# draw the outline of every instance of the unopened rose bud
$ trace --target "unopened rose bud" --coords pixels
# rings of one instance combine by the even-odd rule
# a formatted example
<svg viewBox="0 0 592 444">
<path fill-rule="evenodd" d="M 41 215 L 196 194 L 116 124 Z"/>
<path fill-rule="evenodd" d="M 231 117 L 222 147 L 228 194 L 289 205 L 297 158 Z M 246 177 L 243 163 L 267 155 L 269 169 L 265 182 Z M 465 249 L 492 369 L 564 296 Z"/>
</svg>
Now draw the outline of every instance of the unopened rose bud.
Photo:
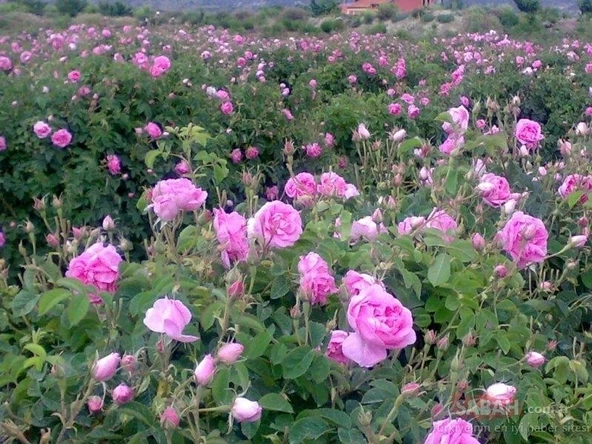
<svg viewBox="0 0 592 444">
<path fill-rule="evenodd" d="M 469 386 L 469 384 L 467 380 L 462 380 L 458 382 L 457 386 L 458 390 L 462 392 L 466 391 Z"/>
<path fill-rule="evenodd" d="M 27 221 L 25 225 L 24 230 L 27 233 L 33 233 L 35 229 L 33 222 Z"/>
<path fill-rule="evenodd" d="M 425 343 L 431 345 L 435 344 L 437 339 L 436 340 L 437 336 L 434 330 L 428 330 L 425 334 L 424 339 Z"/>
<path fill-rule="evenodd" d="M 244 285 L 243 281 L 239 279 L 232 283 L 228 288 L 228 293 L 231 298 L 238 299 L 244 294 Z"/>
<path fill-rule="evenodd" d="M 45 198 L 37 199 L 39 198 L 34 198 L 34 203 L 33 207 L 35 210 L 40 212 L 45 211 L 46 207 Z"/>
<path fill-rule="evenodd" d="M 383 215 L 381 210 L 380 209 L 376 209 L 373 213 L 372 216 L 372 220 L 376 223 L 381 223 L 383 219 Z"/>
<path fill-rule="evenodd" d="M 358 127 L 357 132 L 360 139 L 361 140 L 365 140 L 369 139 L 370 135 L 370 133 L 366 127 L 365 124 L 361 123 Z"/>
<path fill-rule="evenodd" d="M 576 127 L 576 134 L 580 136 L 586 136 L 588 135 L 590 131 L 588 125 L 584 122 L 580 122 Z"/>
<path fill-rule="evenodd" d="M 54 194 L 52 201 L 52 206 L 57 209 L 62 208 L 63 204 L 62 200 L 56 196 Z"/>
<path fill-rule="evenodd" d="M 588 237 L 584 235 L 574 235 L 576 236 L 572 236 L 569 240 L 568 245 L 571 248 L 581 248 L 587 243 Z"/>
<path fill-rule="evenodd" d="M 207 354 L 198 364 L 194 372 L 195 379 L 199 385 L 207 385 L 213 378 L 215 374 L 216 370 L 216 366 L 215 361 L 211 354 Z"/>
<path fill-rule="evenodd" d="M 372 421 L 372 412 L 364 409 L 361 409 L 359 414 L 358 421 L 362 427 L 367 427 L 371 425 Z"/>
<path fill-rule="evenodd" d="M 471 239 L 473 248 L 478 251 L 480 252 L 484 250 L 485 246 L 486 245 L 485 240 L 481 234 L 477 233 L 475 233 L 472 237 Z"/>
<path fill-rule="evenodd" d="M 246 172 L 243 172 L 241 179 L 244 186 L 248 188 L 248 187 L 252 186 L 252 185 L 254 181 L 253 177 L 250 172 L 244 171 Z"/>
<path fill-rule="evenodd" d="M 241 355 L 244 350 L 244 346 L 239 343 L 229 343 L 222 346 L 218 352 L 217 357 L 221 362 L 227 365 L 231 365 L 235 363 Z"/>
<path fill-rule="evenodd" d="M 114 230 L 116 226 L 114 221 L 109 214 L 103 219 L 102 224 L 102 228 L 107 231 L 112 231 Z"/>
<path fill-rule="evenodd" d="M 133 248 L 133 244 L 128 240 L 124 238 L 121 238 L 120 243 L 120 247 L 123 252 L 127 252 L 132 250 Z"/>
<path fill-rule="evenodd" d="M 245 422 L 254 422 L 258 421 L 261 417 L 263 408 L 255 401 L 251 401 L 245 398 L 237 397 L 234 402 L 231 408 L 231 413 L 233 417 L 236 421 L 240 423 Z"/>
<path fill-rule="evenodd" d="M 525 357 L 527 364 L 534 368 L 536 368 L 540 367 L 544 364 L 546 359 L 545 358 L 542 354 L 536 352 L 530 351 L 532 352 L 527 353 Z"/>
<path fill-rule="evenodd" d="M 169 406 L 161 413 L 160 420 L 161 426 L 166 429 L 170 429 L 178 427 L 180 422 L 180 418 L 177 412 L 173 406 Z"/>
<path fill-rule="evenodd" d="M 133 389 L 124 383 L 123 383 L 114 388 L 112 394 L 112 398 L 115 403 L 120 405 L 128 403 L 134 399 L 134 393 Z"/>
<path fill-rule="evenodd" d="M 449 345 L 449 339 L 447 334 L 446 336 L 445 336 L 441 338 L 436 342 L 436 346 L 438 350 L 440 350 L 444 351 L 448 349 Z"/>
<path fill-rule="evenodd" d="M 392 134 L 391 137 L 390 137 L 393 142 L 398 143 L 402 141 L 406 136 L 407 134 L 406 130 L 402 129 Z"/>
<path fill-rule="evenodd" d="M 462 340 L 463 345 L 467 346 L 468 347 L 474 346 L 476 343 L 476 337 L 471 333 L 469 333 L 463 337 Z"/>
<path fill-rule="evenodd" d="M 544 281 L 540 283 L 540 289 L 547 292 L 552 291 L 553 287 L 553 284 L 549 281 Z"/>
<path fill-rule="evenodd" d="M 401 394 L 407 397 L 411 397 L 417 394 L 421 386 L 419 383 L 411 382 L 413 383 L 408 383 L 404 385 L 401 389 Z"/>
<path fill-rule="evenodd" d="M 509 215 L 513 213 L 515 209 L 516 205 L 517 202 L 514 200 L 512 199 L 508 201 L 503 205 L 503 210 L 505 214 Z"/>
<path fill-rule="evenodd" d="M 121 368 L 131 373 L 135 370 L 137 364 L 137 360 L 135 356 L 131 355 L 127 354 L 129 355 L 124 355 L 122 359 L 121 360 Z"/>
<path fill-rule="evenodd" d="M 99 396 L 92 396 L 88 398 L 87 404 L 90 414 L 95 414 L 101 411 L 103 407 L 103 399 Z"/>
<path fill-rule="evenodd" d="M 99 382 L 103 382 L 108 380 L 116 374 L 120 361 L 120 355 L 117 353 L 112 353 L 97 361 L 93 367 L 91 373 L 93 378 Z"/>
<path fill-rule="evenodd" d="M 58 238 L 55 234 L 51 233 L 50 233 L 46 235 L 46 241 L 47 243 L 50 247 L 55 248 L 59 246 L 59 242 Z"/>
<path fill-rule="evenodd" d="M 548 351 L 554 351 L 556 348 L 558 344 L 559 343 L 555 340 L 550 340 L 547 345 L 547 347 L 546 347 Z"/>
<path fill-rule="evenodd" d="M 535 226 L 531 225 L 528 225 L 522 232 L 524 240 L 528 240 L 526 241 L 533 239 L 536 234 L 537 230 Z"/>
<path fill-rule="evenodd" d="M 431 410 L 431 415 L 433 420 L 437 420 L 440 416 L 443 411 L 444 411 L 444 407 L 442 404 L 438 403 L 434 405 Z"/>
<path fill-rule="evenodd" d="M 294 305 L 290 310 L 290 316 L 294 319 L 299 319 L 301 316 L 301 311 L 298 305 Z"/>
<path fill-rule="evenodd" d="M 566 141 L 562 139 L 560 139 L 558 143 L 559 144 L 559 148 L 561 155 L 565 157 L 571 154 L 572 150 L 572 144 L 568 141 Z"/>
<path fill-rule="evenodd" d="M 496 278 L 501 279 L 505 278 L 508 274 L 508 271 L 505 265 L 501 264 L 499 265 L 497 265 L 494 269 L 494 274 Z"/>
</svg>

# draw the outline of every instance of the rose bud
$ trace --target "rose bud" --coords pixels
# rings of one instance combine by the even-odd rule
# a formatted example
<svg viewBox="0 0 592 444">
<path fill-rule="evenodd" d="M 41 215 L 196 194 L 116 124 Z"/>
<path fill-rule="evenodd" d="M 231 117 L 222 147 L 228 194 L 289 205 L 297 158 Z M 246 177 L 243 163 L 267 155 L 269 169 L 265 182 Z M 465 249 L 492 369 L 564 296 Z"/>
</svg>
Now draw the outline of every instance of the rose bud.
<svg viewBox="0 0 592 444">
<path fill-rule="evenodd" d="M 249 400 L 245 398 L 239 397 L 235 399 L 235 400 L 232 406 L 231 411 L 232 416 L 239 422 L 253 422 L 257 421 L 261 418 L 262 412 L 262 408 L 257 402 Z"/>
<path fill-rule="evenodd" d="M 424 338 L 425 342 L 430 345 L 432 345 L 436 343 L 436 334 L 434 330 L 428 330 L 425 335 Z"/>
<path fill-rule="evenodd" d="M 413 383 L 408 383 L 404 385 L 401 389 L 401 394 L 408 397 L 415 395 L 419 390 L 421 386 L 419 383 L 411 382 Z"/>
<path fill-rule="evenodd" d="M 586 243 L 588 239 L 587 236 L 583 235 L 575 235 L 570 238 L 568 244 L 570 248 L 579 248 L 583 247 Z"/>
<path fill-rule="evenodd" d="M 444 406 L 442 404 L 438 403 L 434 405 L 431 410 L 431 415 L 433 419 L 437 419 L 444 410 Z"/>
<path fill-rule="evenodd" d="M 135 370 L 136 365 L 137 361 L 135 355 L 131 355 L 127 354 L 129 355 L 124 355 L 122 359 L 121 360 L 121 367 L 125 370 L 131 373 Z"/>
<path fill-rule="evenodd" d="M 113 401 L 118 404 L 125 404 L 133 400 L 134 396 L 134 392 L 133 389 L 124 383 L 122 383 L 113 390 L 112 395 Z"/>
<path fill-rule="evenodd" d="M 487 388 L 485 396 L 489 401 L 499 404 L 504 405 L 508 405 L 513 402 L 517 392 L 517 389 L 513 386 L 502 383 L 496 383 Z"/>
<path fill-rule="evenodd" d="M 235 363 L 241 355 L 244 350 L 244 346 L 239 343 L 228 343 L 223 345 L 218 352 L 217 356 L 220 361 L 227 365 L 231 365 Z"/>
<path fill-rule="evenodd" d="M 111 231 L 115 229 L 115 223 L 111 216 L 107 215 L 103 220 L 102 224 L 102 228 L 107 231 Z"/>
<path fill-rule="evenodd" d="M 97 413 L 101 411 L 103 407 L 103 399 L 99 396 L 94 395 L 96 396 L 91 396 L 88 400 L 87 405 L 90 413 L 93 414 Z"/>
<path fill-rule="evenodd" d="M 449 344 L 449 340 L 448 335 L 446 335 L 438 340 L 436 344 L 437 349 L 444 351 L 448 349 Z"/>
<path fill-rule="evenodd" d="M 525 358 L 528 365 L 535 368 L 541 367 L 545 362 L 546 361 L 545 357 L 541 354 L 537 352 L 533 352 L 531 351 L 526 354 Z"/>
<path fill-rule="evenodd" d="M 475 233 L 472 237 L 471 239 L 474 250 L 481 251 L 485 248 L 485 241 L 482 235 L 478 233 Z"/>
<path fill-rule="evenodd" d="M 231 284 L 228 289 L 228 293 L 231 298 L 237 299 L 241 297 L 244 293 L 244 284 L 242 280 L 237 280 Z"/>
<path fill-rule="evenodd" d="M 56 235 L 52 233 L 50 233 L 46 235 L 46 241 L 49 246 L 55 248 L 59 246 L 59 241 Z"/>
<path fill-rule="evenodd" d="M 497 265 L 494 269 L 494 274 L 497 278 L 501 279 L 505 278 L 508 274 L 508 271 L 505 265 L 501 264 L 499 265 Z"/>
<path fill-rule="evenodd" d="M 120 362 L 120 355 L 117 353 L 111 353 L 111 354 L 97 361 L 93 367 L 91 373 L 93 378 L 98 381 L 102 382 L 107 380 L 114 376 L 116 372 Z"/>
<path fill-rule="evenodd" d="M 215 361 L 211 354 L 207 354 L 200 363 L 199 362 L 194 372 L 195 378 L 199 385 L 207 385 L 212 379 L 216 371 L 216 366 Z"/>
<path fill-rule="evenodd" d="M 166 429 L 170 429 L 178 427 L 180 422 L 180 419 L 178 414 L 174 407 L 169 406 L 161 413 L 160 420 L 161 426 Z"/>
</svg>

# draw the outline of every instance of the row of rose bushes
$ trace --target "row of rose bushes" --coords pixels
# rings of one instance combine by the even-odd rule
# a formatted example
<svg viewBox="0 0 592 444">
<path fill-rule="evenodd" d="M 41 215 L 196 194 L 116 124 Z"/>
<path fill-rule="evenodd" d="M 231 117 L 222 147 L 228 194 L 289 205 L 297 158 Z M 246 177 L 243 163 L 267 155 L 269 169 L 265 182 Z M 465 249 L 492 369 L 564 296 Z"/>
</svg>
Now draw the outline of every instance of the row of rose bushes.
<svg viewBox="0 0 592 444">
<path fill-rule="evenodd" d="M 218 158 L 219 175 L 230 199 L 237 201 L 244 193 L 242 171 L 259 169 L 271 194 L 289 176 L 281 164 L 281 149 L 287 140 L 295 146 L 294 170 L 306 167 L 317 171 L 328 162 L 345 169 L 357 155 L 350 130 L 363 120 L 372 132 L 404 127 L 409 134 L 428 138 L 437 144 L 443 137 L 433 120 L 438 112 L 461 101 L 473 111 L 474 118 L 501 127 L 497 114 L 517 94 L 522 104 L 513 106 L 513 112 L 545 124 L 545 137 L 541 152 L 547 159 L 556 154 L 558 138 L 563 137 L 573 122 L 587 119 L 589 62 L 589 47 L 578 41 L 568 41 L 560 48 L 544 48 L 492 34 L 466 35 L 419 45 L 382 36 L 363 36 L 352 32 L 324 40 L 307 37 L 270 40 L 254 36 L 234 36 L 225 31 L 203 28 L 194 33 L 172 28 L 150 28 L 97 29 L 79 24 L 63 32 L 42 29 L 37 35 L 0 36 L 0 127 L 1 183 L 5 191 L 0 219 L 7 244 L 3 255 L 11 264 L 18 264 L 18 241 L 27 218 L 38 234 L 43 224 L 30 207 L 34 199 L 49 194 L 61 195 L 62 211 L 77 225 L 97 223 L 106 212 L 120 218 L 125 236 L 137 241 L 147 236 L 149 228 L 131 201 L 157 179 L 177 175 L 187 169 L 172 156 L 146 167 L 142 162 L 158 140 L 167 143 L 167 126 L 184 126 L 190 122 L 207 127 L 212 136 L 208 150 Z M 198 179 L 203 187 L 214 183 L 205 177 Z M 478 131 L 489 132 L 489 127 L 480 126 Z"/>
<path fill-rule="evenodd" d="M 262 174 L 244 174 L 245 193 L 237 206 L 228 201 L 223 168 L 201 127 L 170 128 L 172 138 L 156 147 L 146 159 L 147 167 L 175 156 L 181 178 L 159 180 L 134 201 L 153 231 L 144 244 L 146 261 L 130 261 L 128 244 L 121 239 L 121 219 L 105 216 L 101 227 L 86 230 L 72 225 L 59 205 L 36 205 L 53 244 L 50 256 L 35 255 L 36 235 L 22 239 L 25 261 L 20 288 L 2 280 L 2 301 L 6 311 L 1 343 L 4 355 L 0 365 L 2 433 L 21 441 L 116 442 L 318 442 L 370 443 L 407 441 L 427 443 L 554 442 L 558 439 L 584 443 L 589 439 L 592 392 L 588 382 L 592 362 L 588 354 L 592 280 L 590 229 L 592 182 L 588 125 L 574 124 L 571 141 L 561 140 L 560 160 L 546 162 L 538 155 L 546 130 L 536 121 L 517 117 L 512 107 L 497 120 L 471 121 L 471 114 L 462 104 L 438 115 L 436 123 L 445 141 L 437 146 L 399 130 L 384 138 L 360 123 L 351 133 L 358 158 L 353 173 L 295 171 L 295 151 L 288 142 L 280 155 L 289 177 L 282 185 L 283 196 L 266 194 Z M 207 189 L 197 179 L 217 168 L 220 175 Z"/>
</svg>

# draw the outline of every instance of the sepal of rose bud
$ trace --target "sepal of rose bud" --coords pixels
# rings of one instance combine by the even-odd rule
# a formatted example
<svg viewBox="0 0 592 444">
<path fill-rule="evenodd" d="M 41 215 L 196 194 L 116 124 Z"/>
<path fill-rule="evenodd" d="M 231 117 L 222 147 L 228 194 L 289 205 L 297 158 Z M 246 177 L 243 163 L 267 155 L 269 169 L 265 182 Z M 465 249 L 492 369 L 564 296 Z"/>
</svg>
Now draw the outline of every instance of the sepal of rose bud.
<svg viewBox="0 0 592 444">
<path fill-rule="evenodd" d="M 124 383 L 122 383 L 115 388 L 112 393 L 112 397 L 114 402 L 120 405 L 125 404 L 133 400 L 134 396 L 134 392 L 133 389 Z"/>
<path fill-rule="evenodd" d="M 240 423 L 243 422 L 254 422 L 258 421 L 261 417 L 262 413 L 262 408 L 257 401 L 251 401 L 245 398 L 241 397 L 237 397 L 234 402 L 231 408 L 231 413 L 235 420 Z"/>
<path fill-rule="evenodd" d="M 89 397 L 87 404 L 89 411 L 91 414 L 95 414 L 101 411 L 103 407 L 103 399 L 99 396 L 94 395 L 94 396 Z"/>
<path fill-rule="evenodd" d="M 96 362 L 91 372 L 93 378 L 98 381 L 103 382 L 108 380 L 114 376 L 120 363 L 120 355 L 117 353 L 112 353 L 101 359 Z"/>
<path fill-rule="evenodd" d="M 217 358 L 223 363 L 227 365 L 231 365 L 235 363 L 240 357 L 244 350 L 244 346 L 239 343 L 227 343 L 222 346 L 218 351 Z"/>
<path fill-rule="evenodd" d="M 169 405 L 161 414 L 160 419 L 161 426 L 166 429 L 170 429 L 178 427 L 180 422 L 180 418 L 175 408 Z"/>
</svg>

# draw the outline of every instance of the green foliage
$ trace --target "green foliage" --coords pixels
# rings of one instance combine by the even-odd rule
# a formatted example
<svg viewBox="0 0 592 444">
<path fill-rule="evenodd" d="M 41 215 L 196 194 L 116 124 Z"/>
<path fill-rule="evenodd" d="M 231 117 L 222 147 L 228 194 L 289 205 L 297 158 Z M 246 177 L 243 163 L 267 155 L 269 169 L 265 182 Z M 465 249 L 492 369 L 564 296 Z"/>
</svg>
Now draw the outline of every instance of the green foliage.
<svg viewBox="0 0 592 444">
<path fill-rule="evenodd" d="M 87 0 L 56 0 L 55 4 L 59 12 L 70 17 L 74 17 L 81 13 L 87 5 Z"/>
<path fill-rule="evenodd" d="M 533 13 L 539 11 L 541 8 L 541 4 L 540 0 L 514 0 L 514 2 L 519 10 L 523 12 L 529 13 Z"/>
<path fill-rule="evenodd" d="M 482 8 L 469 8 L 463 13 L 462 24 L 463 32 L 470 32 L 468 33 L 480 32 L 484 29 L 493 30 L 501 30 L 502 26 L 499 18 L 495 15 L 490 13 L 489 10 Z"/>
<path fill-rule="evenodd" d="M 437 22 L 442 23 L 450 23 L 454 21 L 455 19 L 455 15 L 451 13 L 446 13 L 448 14 L 440 14 L 436 16 L 436 18 Z"/>
<path fill-rule="evenodd" d="M 118 0 L 114 2 L 108 1 L 99 1 L 98 6 L 99 10 L 103 15 L 116 17 L 125 16 L 131 16 L 133 12 L 132 8 L 121 1 Z"/>
<path fill-rule="evenodd" d="M 366 11 L 361 15 L 363 23 L 366 24 L 371 24 L 373 23 L 375 18 L 376 18 L 376 14 L 375 13 L 370 11 Z"/>
<path fill-rule="evenodd" d="M 592 0 L 579 0 L 579 8 L 581 13 L 584 14 L 588 14 L 592 13 Z"/>
<path fill-rule="evenodd" d="M 339 6 L 340 2 L 339 0 L 310 0 L 310 9 L 313 16 L 320 16 L 329 14 L 337 10 L 338 6 Z"/>
<path fill-rule="evenodd" d="M 379 5 L 378 10 L 376 15 L 379 20 L 383 21 L 387 21 L 396 19 L 398 13 L 398 9 L 395 4 L 388 3 L 384 3 Z"/>
<path fill-rule="evenodd" d="M 434 20 L 436 17 L 434 13 L 430 11 L 425 11 L 424 13 L 420 15 L 420 20 L 424 23 L 428 23 L 434 21 Z"/>
<path fill-rule="evenodd" d="M 382 23 L 377 23 L 367 28 L 367 29 L 365 33 L 369 35 L 380 34 L 386 34 L 387 32 L 387 28 L 386 24 Z"/>
<path fill-rule="evenodd" d="M 26 8 L 24 11 L 40 16 L 43 15 L 45 4 L 42 0 L 11 0 L 7 3 L 23 4 Z"/>
<path fill-rule="evenodd" d="M 520 20 L 519 16 L 516 13 L 513 8 L 507 7 L 504 7 L 494 10 L 496 14 L 499 19 L 501 24 L 506 31 L 510 30 L 513 27 L 519 24 Z"/>
</svg>

